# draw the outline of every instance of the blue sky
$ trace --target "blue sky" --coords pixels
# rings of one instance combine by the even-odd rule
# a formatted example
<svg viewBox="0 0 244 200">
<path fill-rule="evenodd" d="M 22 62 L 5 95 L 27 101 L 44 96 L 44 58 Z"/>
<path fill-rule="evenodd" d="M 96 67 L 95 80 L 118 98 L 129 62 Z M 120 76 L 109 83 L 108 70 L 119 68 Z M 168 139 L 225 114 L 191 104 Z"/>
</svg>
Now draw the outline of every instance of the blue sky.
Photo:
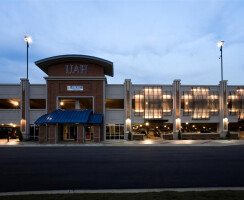
<svg viewBox="0 0 244 200">
<path fill-rule="evenodd" d="M 155 1 L 151 0 L 145 1 L 128 0 L 121 1 L 113 0 L 88 1 L 76 0 L 1 0 L 0 5 L 0 36 L 0 83 L 19 83 L 21 78 L 26 77 L 26 45 L 23 39 L 25 35 L 30 35 L 33 40 L 29 49 L 29 78 L 31 83 L 46 83 L 42 76 L 46 76 L 33 62 L 48 57 L 65 54 L 78 54 L 96 56 L 114 62 L 114 77 L 108 77 L 108 83 L 123 83 L 125 78 L 131 78 L 134 84 L 171 84 L 174 79 L 181 79 L 182 84 L 218 84 L 220 79 L 220 62 L 219 58 L 220 52 L 217 46 L 217 41 L 224 40 L 225 44 L 223 48 L 224 78 L 231 85 L 240 84 L 244 85 L 244 1 L 240 0 L 169 0 Z"/>
</svg>

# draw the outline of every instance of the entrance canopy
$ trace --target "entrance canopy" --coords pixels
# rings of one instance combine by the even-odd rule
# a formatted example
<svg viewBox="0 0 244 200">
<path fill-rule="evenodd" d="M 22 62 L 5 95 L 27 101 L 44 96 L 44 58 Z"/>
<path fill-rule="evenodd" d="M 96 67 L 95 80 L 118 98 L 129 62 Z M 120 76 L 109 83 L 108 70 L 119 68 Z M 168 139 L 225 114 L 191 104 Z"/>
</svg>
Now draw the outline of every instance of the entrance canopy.
<svg viewBox="0 0 244 200">
<path fill-rule="evenodd" d="M 35 124 L 47 124 L 66 123 L 72 123 L 91 124 L 101 124 L 102 122 L 103 115 L 101 114 L 92 114 L 92 110 L 56 110 L 48 114 L 46 114 L 38 118 L 35 122 Z"/>
</svg>

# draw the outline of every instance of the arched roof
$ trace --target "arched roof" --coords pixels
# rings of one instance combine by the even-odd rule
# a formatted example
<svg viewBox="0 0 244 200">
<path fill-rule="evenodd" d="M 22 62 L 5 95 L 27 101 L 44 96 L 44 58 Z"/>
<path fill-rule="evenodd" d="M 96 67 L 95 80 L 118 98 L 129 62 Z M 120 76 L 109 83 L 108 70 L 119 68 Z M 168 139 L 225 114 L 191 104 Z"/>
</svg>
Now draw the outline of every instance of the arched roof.
<svg viewBox="0 0 244 200">
<path fill-rule="evenodd" d="M 62 63 L 67 62 L 80 62 L 93 63 L 98 65 L 104 67 L 104 71 L 105 75 L 108 75 L 113 77 L 114 73 L 113 68 L 113 63 L 107 60 L 96 57 L 85 55 L 80 55 L 71 54 L 67 55 L 63 55 L 55 56 L 51 57 L 36 61 L 35 64 L 43 71 L 47 74 L 48 70 L 48 68 L 50 65 Z"/>
</svg>

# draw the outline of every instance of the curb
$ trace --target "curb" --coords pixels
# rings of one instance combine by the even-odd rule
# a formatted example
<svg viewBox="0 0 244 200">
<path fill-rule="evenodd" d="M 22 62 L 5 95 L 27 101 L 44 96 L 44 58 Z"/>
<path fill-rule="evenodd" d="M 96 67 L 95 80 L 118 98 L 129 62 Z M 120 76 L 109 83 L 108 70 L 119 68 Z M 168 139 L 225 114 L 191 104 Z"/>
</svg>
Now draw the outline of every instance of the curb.
<svg viewBox="0 0 244 200">
<path fill-rule="evenodd" d="M 100 193 L 140 193 L 159 192 L 164 192 L 168 191 L 177 192 L 186 192 L 193 191 L 197 192 L 204 191 L 221 191 L 225 190 L 234 191 L 243 191 L 244 187 L 208 187 L 204 188 L 166 188 L 146 189 L 108 189 L 88 190 L 81 190 L 83 189 L 77 190 L 60 190 L 40 191 L 33 191 L 13 192 L 8 192 L 0 193 L 0 196 L 5 196 L 24 195 L 32 195 L 51 194 L 86 194 L 91 193 L 89 194 Z"/>
</svg>

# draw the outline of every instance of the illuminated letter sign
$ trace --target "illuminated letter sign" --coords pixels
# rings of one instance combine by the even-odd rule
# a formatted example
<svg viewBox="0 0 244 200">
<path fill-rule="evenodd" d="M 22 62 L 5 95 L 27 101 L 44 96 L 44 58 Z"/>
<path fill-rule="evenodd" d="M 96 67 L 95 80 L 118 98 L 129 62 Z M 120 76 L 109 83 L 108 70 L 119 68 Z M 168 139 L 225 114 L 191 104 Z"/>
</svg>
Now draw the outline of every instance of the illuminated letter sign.
<svg viewBox="0 0 244 200">
<path fill-rule="evenodd" d="M 67 86 L 67 90 L 70 91 L 83 91 L 83 86 Z"/>
<path fill-rule="evenodd" d="M 84 65 L 80 64 L 80 65 L 75 64 L 75 65 L 70 64 L 66 64 L 65 66 L 65 70 L 66 74 L 76 74 L 74 73 L 79 74 L 87 73 L 87 69 L 88 65 Z"/>
</svg>

